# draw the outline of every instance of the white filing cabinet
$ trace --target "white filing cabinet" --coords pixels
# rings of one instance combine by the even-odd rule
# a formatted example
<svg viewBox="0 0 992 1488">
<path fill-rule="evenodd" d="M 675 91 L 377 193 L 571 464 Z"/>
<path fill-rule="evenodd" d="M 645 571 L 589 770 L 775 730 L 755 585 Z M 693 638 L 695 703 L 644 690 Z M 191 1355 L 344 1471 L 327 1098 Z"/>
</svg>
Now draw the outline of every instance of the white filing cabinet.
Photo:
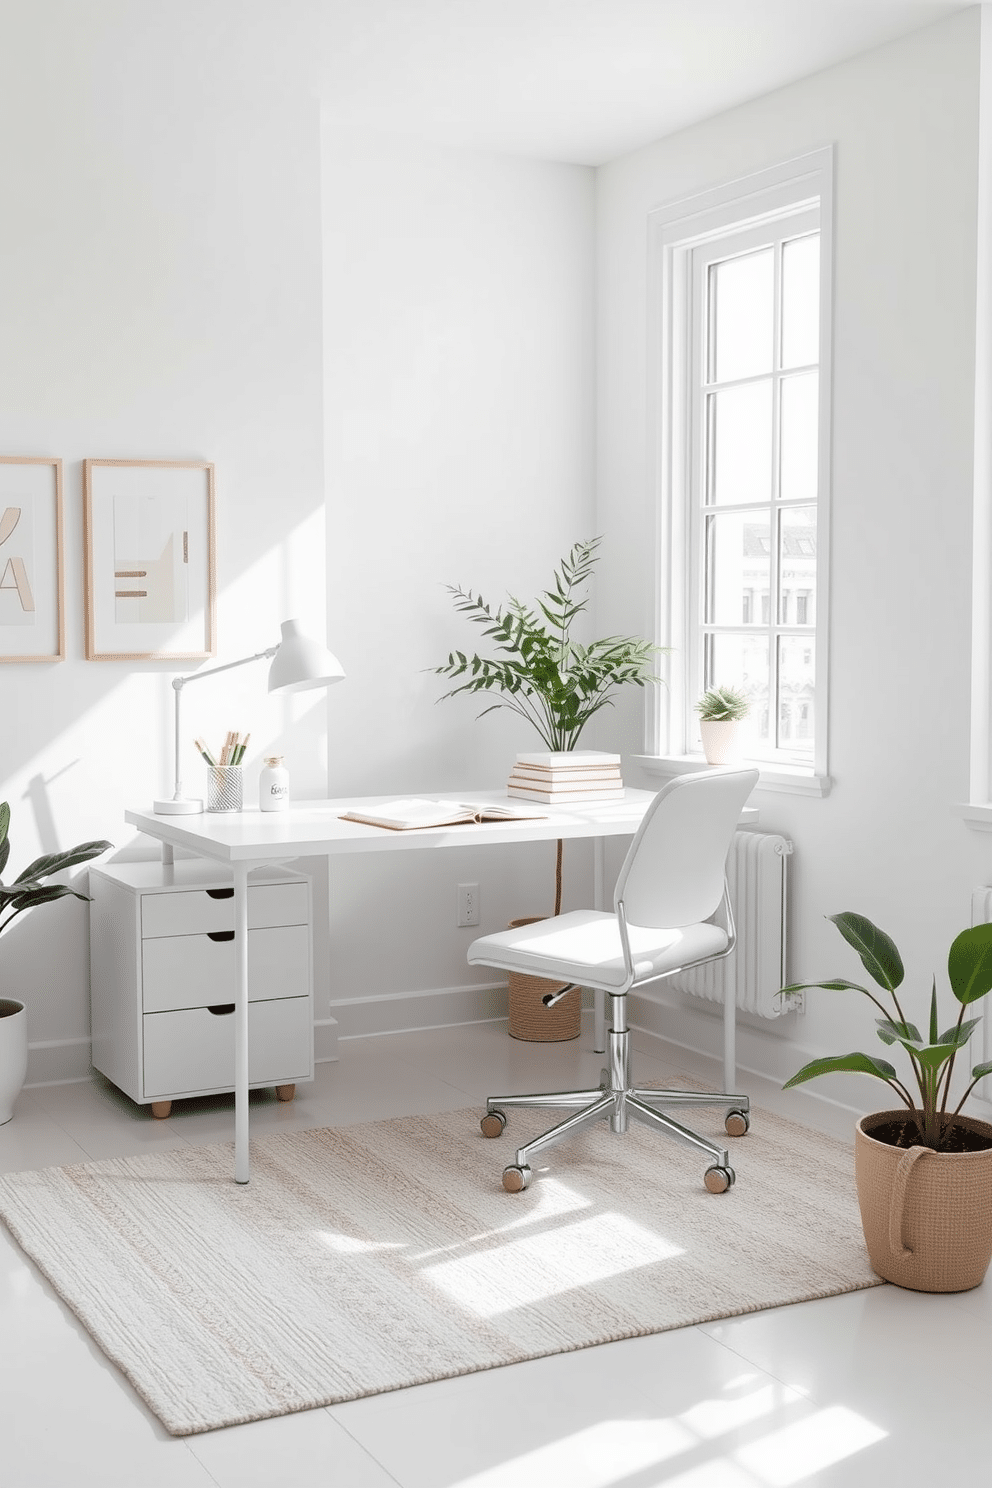
<svg viewBox="0 0 992 1488">
<path fill-rule="evenodd" d="M 232 876 L 221 866 L 194 858 L 167 865 L 155 861 L 111 864 L 89 869 L 92 1064 L 135 1102 L 151 1105 L 156 1116 L 168 1116 L 172 1099 L 231 1091 L 234 1087 L 234 893 Z M 249 975 L 249 1086 L 275 1086 L 281 1099 L 292 1099 L 296 1083 L 313 1079 L 312 955 L 310 882 L 305 876 L 272 865 L 250 873 L 248 893 Z"/>
</svg>

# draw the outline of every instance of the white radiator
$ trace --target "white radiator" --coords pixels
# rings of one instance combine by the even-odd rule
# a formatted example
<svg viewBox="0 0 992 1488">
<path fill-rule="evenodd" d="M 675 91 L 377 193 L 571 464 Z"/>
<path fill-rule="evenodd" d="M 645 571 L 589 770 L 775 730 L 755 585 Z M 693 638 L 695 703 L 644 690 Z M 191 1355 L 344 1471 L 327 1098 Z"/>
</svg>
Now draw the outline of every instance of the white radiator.
<svg viewBox="0 0 992 1488">
<path fill-rule="evenodd" d="M 737 1008 L 771 1019 L 789 1009 L 776 994 L 786 981 L 787 923 L 787 861 L 793 850 L 792 842 L 779 834 L 737 831 L 727 861 L 727 879 L 738 939 L 731 956 L 670 979 L 662 985 L 725 1004 L 730 997 Z"/>
</svg>

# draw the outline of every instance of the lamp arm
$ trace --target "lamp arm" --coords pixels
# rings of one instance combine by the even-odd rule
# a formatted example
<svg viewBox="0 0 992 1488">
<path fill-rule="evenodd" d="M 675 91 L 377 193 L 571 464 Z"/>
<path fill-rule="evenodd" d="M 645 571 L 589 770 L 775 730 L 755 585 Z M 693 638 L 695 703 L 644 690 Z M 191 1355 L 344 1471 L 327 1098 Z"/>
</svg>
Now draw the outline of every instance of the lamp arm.
<svg viewBox="0 0 992 1488">
<path fill-rule="evenodd" d="M 261 659 L 266 659 L 274 657 L 278 649 L 277 645 L 236 661 L 195 673 L 174 677 L 171 684 L 174 690 L 175 705 L 174 714 L 175 736 L 174 740 L 175 756 L 175 772 L 174 801 L 182 801 L 181 758 L 181 698 L 184 685 L 240 666 Z"/>
</svg>

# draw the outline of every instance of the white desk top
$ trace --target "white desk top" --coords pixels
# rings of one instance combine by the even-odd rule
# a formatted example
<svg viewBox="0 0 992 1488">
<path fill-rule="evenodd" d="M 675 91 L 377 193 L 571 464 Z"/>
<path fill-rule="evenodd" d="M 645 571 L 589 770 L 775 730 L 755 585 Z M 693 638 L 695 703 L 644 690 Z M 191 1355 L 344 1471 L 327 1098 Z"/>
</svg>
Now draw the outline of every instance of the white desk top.
<svg viewBox="0 0 992 1488">
<path fill-rule="evenodd" d="M 586 838 L 633 834 L 655 792 L 626 788 L 623 800 L 539 806 L 545 816 L 525 821 L 475 823 L 450 827 L 396 831 L 339 819 L 344 811 L 370 809 L 396 799 L 398 795 L 333 799 L 294 803 L 282 812 L 244 811 L 175 816 L 157 815 L 149 808 L 125 810 L 126 821 L 156 839 L 223 862 L 290 859 L 302 856 L 399 850 L 421 850 L 570 838 Z M 515 804 L 503 790 L 426 793 L 430 799 Z"/>
<path fill-rule="evenodd" d="M 125 820 L 155 839 L 222 862 L 269 861 L 330 854 L 422 850 L 547 840 L 561 838 L 575 839 L 634 834 L 655 791 L 626 789 L 622 800 L 540 806 L 543 817 L 524 821 L 475 823 L 448 827 L 397 831 L 341 820 L 342 812 L 372 808 L 398 798 L 394 795 L 333 799 L 294 803 L 282 812 L 244 811 L 175 816 L 157 815 L 149 808 L 125 810 Z M 508 799 L 504 790 L 430 793 L 430 799 L 518 804 Z M 741 825 L 756 825 L 759 811 L 749 806 L 742 811 Z"/>
</svg>

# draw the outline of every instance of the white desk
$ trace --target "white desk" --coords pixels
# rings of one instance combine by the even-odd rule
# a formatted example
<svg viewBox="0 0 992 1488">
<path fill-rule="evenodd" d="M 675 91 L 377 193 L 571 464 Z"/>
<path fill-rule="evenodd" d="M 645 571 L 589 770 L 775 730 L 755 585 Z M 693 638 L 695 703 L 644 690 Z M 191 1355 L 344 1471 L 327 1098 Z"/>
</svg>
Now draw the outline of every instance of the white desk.
<svg viewBox="0 0 992 1488">
<path fill-rule="evenodd" d="M 163 862 L 172 862 L 175 846 L 232 868 L 235 891 L 235 1181 L 245 1183 L 249 1181 L 247 887 L 250 869 L 299 857 L 388 851 L 413 852 L 547 840 L 591 838 L 595 840 L 595 905 L 604 907 L 604 839 L 609 836 L 633 835 L 655 793 L 627 788 L 622 801 L 540 806 L 547 815 L 537 820 L 464 825 L 449 828 L 394 831 L 340 820 L 342 812 L 373 807 L 397 797 L 365 797 L 294 804 L 284 812 L 244 811 L 240 813 L 160 816 L 149 809 L 127 809 L 124 820 L 162 843 Z M 504 790 L 431 794 L 431 799 L 489 801 L 512 805 Z M 602 999 L 597 1000 L 597 1025 L 602 1024 Z M 758 812 L 747 808 L 743 817 L 755 819 Z M 597 1026 L 597 1048 L 602 1044 L 602 1028 Z"/>
</svg>

